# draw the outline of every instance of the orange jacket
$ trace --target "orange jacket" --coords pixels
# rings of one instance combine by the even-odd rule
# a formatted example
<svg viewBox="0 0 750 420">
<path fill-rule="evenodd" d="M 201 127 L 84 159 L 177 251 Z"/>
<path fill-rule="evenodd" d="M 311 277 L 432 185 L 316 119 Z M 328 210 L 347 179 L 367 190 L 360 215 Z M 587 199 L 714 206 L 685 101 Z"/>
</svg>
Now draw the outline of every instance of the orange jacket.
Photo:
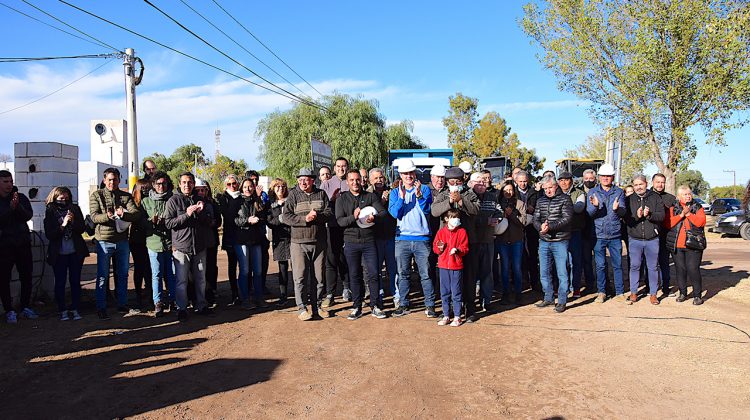
<svg viewBox="0 0 750 420">
<path fill-rule="evenodd" d="M 669 216 L 666 220 L 669 224 L 669 229 L 674 229 L 686 218 L 681 215 L 688 212 L 688 207 L 681 201 L 678 205 L 676 202 L 675 206 L 669 209 Z M 693 227 L 704 227 L 706 223 L 706 216 L 703 208 L 699 208 L 696 213 L 691 213 L 686 217 L 687 219 Z M 682 223 L 677 234 L 676 248 L 686 248 L 685 244 L 686 238 L 686 232 L 689 228 L 688 223 Z M 679 206 L 683 211 L 679 214 L 675 215 L 675 209 Z"/>
</svg>

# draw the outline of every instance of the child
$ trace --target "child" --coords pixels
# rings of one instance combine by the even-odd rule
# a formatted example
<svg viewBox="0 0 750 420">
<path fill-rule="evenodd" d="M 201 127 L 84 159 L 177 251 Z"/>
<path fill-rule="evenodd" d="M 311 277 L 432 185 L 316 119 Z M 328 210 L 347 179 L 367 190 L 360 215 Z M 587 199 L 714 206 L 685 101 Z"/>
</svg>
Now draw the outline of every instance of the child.
<svg viewBox="0 0 750 420">
<path fill-rule="evenodd" d="M 449 209 L 443 216 L 446 225 L 437 232 L 432 249 L 438 256 L 438 266 L 440 274 L 440 283 L 443 317 L 437 324 L 442 326 L 449 324 L 456 327 L 461 325 L 461 317 L 462 293 L 461 289 L 462 281 L 463 257 L 468 251 L 468 238 L 465 229 L 460 227 L 460 212 L 455 209 Z M 450 319 L 451 299 L 452 299 L 454 319 L 450 323 Z"/>
</svg>

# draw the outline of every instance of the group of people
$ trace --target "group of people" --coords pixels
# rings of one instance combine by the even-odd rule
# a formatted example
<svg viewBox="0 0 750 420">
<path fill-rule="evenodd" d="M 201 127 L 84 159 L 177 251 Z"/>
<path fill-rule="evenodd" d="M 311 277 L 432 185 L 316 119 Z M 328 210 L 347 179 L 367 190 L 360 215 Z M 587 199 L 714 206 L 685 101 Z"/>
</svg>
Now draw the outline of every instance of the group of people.
<svg viewBox="0 0 750 420">
<path fill-rule="evenodd" d="M 614 184 L 614 169 L 607 164 L 583 174 L 583 186 L 575 186 L 572 174 L 546 172 L 535 185 L 526 171 L 516 167 L 500 185 L 493 185 L 490 171 L 473 172 L 467 163 L 448 168 L 438 165 L 431 169 L 429 186 L 419 181 L 414 163 L 405 158 L 398 168 L 398 178 L 389 184 L 384 169 L 350 169 L 346 158 L 337 158 L 332 168 L 300 169 L 294 186 L 277 177 L 265 192 L 256 171 L 248 171 L 243 179 L 231 174 L 225 178 L 225 190 L 213 196 L 208 184 L 185 171 L 174 182 L 149 159 L 142 165 L 145 175 L 130 193 L 119 189 L 120 173 L 115 167 L 104 170 L 102 187 L 90 194 L 89 207 L 97 258 L 96 303 L 98 318 L 109 319 L 107 308 L 111 262 L 118 313 L 129 312 L 127 289 L 129 259 L 132 254 L 137 307 L 143 310 L 150 294 L 156 318 L 174 310 L 179 321 L 187 320 L 188 310 L 209 315 L 217 304 L 218 248 L 226 251 L 232 304 L 247 309 L 268 308 L 266 278 L 271 257 L 279 266 L 279 307 L 287 306 L 290 277 L 299 320 L 310 320 L 331 309 L 338 297 L 353 304 L 347 319 L 360 319 L 367 299 L 372 317 L 387 318 L 383 299 L 392 295 L 395 318 L 407 315 L 416 305 L 410 292 L 412 271 L 418 273 L 425 315 L 437 319 L 436 289 L 443 306 L 438 324 L 455 326 L 478 321 L 478 312 L 493 310 L 493 296 L 501 291 L 500 305 L 520 304 L 526 287 L 543 292 L 536 305 L 564 313 L 568 298 L 596 292 L 595 302 L 603 302 L 610 296 L 629 305 L 638 301 L 641 278 L 646 282 L 645 292 L 653 305 L 674 292 L 670 287 L 670 255 L 677 269 L 677 302 L 686 301 L 690 283 L 694 305 L 702 304 L 700 264 L 706 237 L 701 236 L 707 217 L 687 186 L 679 186 L 676 197 L 665 191 L 666 177 L 658 173 L 649 180 L 641 175 L 634 177 L 630 194 Z M 81 267 L 88 251 L 82 236 L 87 226 L 67 187 L 56 187 L 48 195 L 43 228 L 49 241 L 47 260 L 55 273 L 55 296 L 61 320 L 79 319 Z M 8 323 L 18 319 L 10 298 L 10 270 L 15 264 L 21 281 L 20 314 L 30 319 L 38 316 L 30 307 L 31 283 L 31 255 L 27 222 L 33 216 L 28 198 L 16 191 L 10 172 L 0 171 L 0 292 Z M 625 290 L 621 243 L 628 248 L 630 290 Z M 608 269 L 613 271 L 614 291 L 608 291 Z M 66 284 L 70 283 L 71 304 L 65 305 Z"/>
</svg>

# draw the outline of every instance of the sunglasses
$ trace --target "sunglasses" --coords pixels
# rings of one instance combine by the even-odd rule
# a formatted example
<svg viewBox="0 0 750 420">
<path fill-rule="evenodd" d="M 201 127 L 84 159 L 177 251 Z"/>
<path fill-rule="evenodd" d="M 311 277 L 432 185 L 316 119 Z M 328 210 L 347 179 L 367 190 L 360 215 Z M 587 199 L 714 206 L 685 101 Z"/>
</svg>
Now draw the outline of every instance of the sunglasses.
<svg viewBox="0 0 750 420">
<path fill-rule="evenodd" d="M 236 182 L 232 182 L 230 183 L 226 183 L 226 186 L 236 186 L 239 184 Z"/>
</svg>

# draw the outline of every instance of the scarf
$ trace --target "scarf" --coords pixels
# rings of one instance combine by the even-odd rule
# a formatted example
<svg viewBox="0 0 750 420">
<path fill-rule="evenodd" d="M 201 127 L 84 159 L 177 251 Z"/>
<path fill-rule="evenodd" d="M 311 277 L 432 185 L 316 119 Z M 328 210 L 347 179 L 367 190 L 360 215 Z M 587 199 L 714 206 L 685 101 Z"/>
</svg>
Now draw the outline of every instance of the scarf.
<svg viewBox="0 0 750 420">
<path fill-rule="evenodd" d="M 232 191 L 226 190 L 224 191 L 234 199 L 236 199 L 240 197 L 241 193 L 241 191 Z"/>
<path fill-rule="evenodd" d="M 149 198 L 150 198 L 155 201 L 165 201 L 169 199 L 171 197 L 172 193 L 171 191 L 166 191 L 163 193 L 158 193 L 153 189 L 152 188 L 149 192 Z"/>
</svg>

